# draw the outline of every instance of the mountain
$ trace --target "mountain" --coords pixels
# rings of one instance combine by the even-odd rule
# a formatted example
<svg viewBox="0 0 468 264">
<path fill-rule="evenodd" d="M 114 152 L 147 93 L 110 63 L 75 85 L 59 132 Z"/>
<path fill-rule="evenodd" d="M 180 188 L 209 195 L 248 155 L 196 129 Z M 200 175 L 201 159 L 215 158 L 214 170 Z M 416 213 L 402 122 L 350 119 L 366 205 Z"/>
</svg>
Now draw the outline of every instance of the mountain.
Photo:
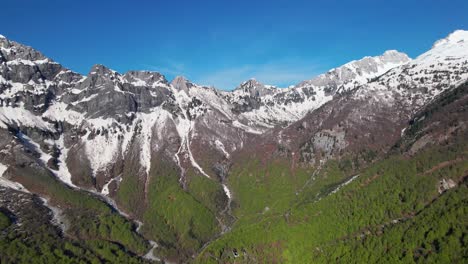
<svg viewBox="0 0 468 264">
<path fill-rule="evenodd" d="M 283 89 L 261 84 L 254 80 L 250 80 L 243 83 L 230 94 L 230 102 L 236 106 L 236 110 L 244 114 L 240 115 L 249 122 L 261 125 L 262 127 L 269 128 L 279 124 L 286 124 L 300 119 L 308 112 L 316 109 L 326 102 L 332 99 L 334 95 L 338 94 L 363 84 L 380 75 L 392 68 L 406 63 L 411 60 L 406 54 L 395 51 L 386 51 L 383 55 L 374 57 L 366 57 L 359 60 L 350 62 L 340 67 L 333 69 L 326 73 L 322 74 L 311 80 L 301 82 L 292 88 Z"/>
<path fill-rule="evenodd" d="M 174 262 L 197 261 L 232 261 L 241 255 L 246 262 L 272 261 L 280 259 L 291 262 L 310 262 L 298 256 L 305 247 L 295 247 L 292 243 L 303 243 L 294 232 L 295 225 L 322 235 L 322 240 L 312 240 L 315 246 L 324 243 L 336 243 L 339 236 L 350 236 L 367 226 L 376 226 L 411 212 L 426 212 L 405 207 L 426 203 L 437 189 L 428 187 L 431 182 L 444 181 L 442 193 L 451 188 L 457 197 L 467 197 L 464 185 L 466 139 L 466 84 L 468 80 L 468 32 L 459 30 L 436 42 L 430 50 L 414 59 L 401 52 L 390 50 L 378 56 L 353 61 L 289 88 L 283 88 L 262 84 L 254 79 L 245 81 L 231 92 L 196 84 L 180 76 L 169 82 L 161 73 L 146 71 L 132 71 L 122 74 L 101 65 L 94 65 L 86 76 L 73 72 L 25 45 L 0 37 L 0 189 L 0 210 L 7 219 L 20 219 L 6 225 L 11 235 L 9 242 L 0 245 L 0 251 L 7 250 L 9 244 L 21 243 L 33 226 L 42 226 L 46 231 L 32 238 L 38 243 L 48 236 L 46 245 L 63 244 L 73 249 L 61 248 L 66 258 L 83 260 L 104 259 L 111 262 L 150 261 L 159 258 Z M 353 205 L 333 197 L 346 195 L 340 189 L 375 196 L 377 191 L 366 187 L 375 175 L 386 174 L 390 182 L 400 175 L 408 166 L 433 165 L 437 162 L 455 167 L 444 176 L 435 168 L 419 197 L 400 200 L 408 212 L 397 210 L 384 201 L 377 203 L 390 214 L 384 216 L 378 207 L 361 223 L 350 221 L 346 227 L 348 233 L 322 226 L 308 226 L 312 212 L 321 221 L 338 221 L 335 206 L 326 213 L 324 208 L 334 201 L 345 216 Z M 285 220 L 271 222 L 272 230 L 279 231 L 285 223 L 292 228 L 284 235 L 272 232 L 263 242 L 242 233 L 250 229 L 262 235 L 263 225 L 279 217 Z M 396 190 L 382 195 L 391 198 L 394 192 L 409 196 L 413 189 Z M 42 214 L 37 223 L 28 220 L 30 214 Z M 318 259 L 328 263 L 332 255 L 319 255 Z M 367 198 L 359 197 L 361 205 L 371 206 Z M 11 255 L 7 262 L 20 262 Z M 407 159 L 412 165 L 400 163 L 400 159 Z M 404 218 L 409 221 L 424 221 L 417 218 Z M 322 234 L 321 228 L 331 231 L 328 235 Z M 319 248 L 331 253 L 335 248 Z M 360 186 L 352 183 L 357 176 Z M 400 164 L 392 170 L 390 163 Z M 392 188 L 386 181 L 380 185 Z M 244 240 L 240 245 L 234 236 Z"/>
<path fill-rule="evenodd" d="M 404 65 L 394 68 L 364 84 L 354 91 L 329 102 L 315 112 L 309 114 L 295 124 L 280 132 L 283 142 L 291 142 L 300 151 L 302 160 L 310 160 L 319 155 L 316 159 L 334 157 L 336 152 L 346 153 L 348 149 L 354 152 L 365 151 L 379 151 L 389 149 L 401 136 L 401 132 L 407 125 L 413 117 L 414 113 L 445 91 L 459 86 L 465 82 L 468 77 L 466 56 L 468 45 L 463 41 L 459 41 L 460 35 L 467 37 L 465 31 L 456 31 L 446 39 L 455 39 L 443 45 L 436 45 L 430 50 Z"/>
<path fill-rule="evenodd" d="M 411 59 L 405 54 L 392 49 L 384 52 L 381 56 L 371 57 L 365 57 L 360 60 L 350 62 L 340 67 L 331 70 L 314 78 L 314 79 L 302 82 L 297 86 L 301 87 L 308 86 L 323 87 L 329 90 L 337 92 L 344 92 L 357 87 L 368 82 L 372 79 L 383 74 L 393 68 L 409 62 Z"/>
</svg>

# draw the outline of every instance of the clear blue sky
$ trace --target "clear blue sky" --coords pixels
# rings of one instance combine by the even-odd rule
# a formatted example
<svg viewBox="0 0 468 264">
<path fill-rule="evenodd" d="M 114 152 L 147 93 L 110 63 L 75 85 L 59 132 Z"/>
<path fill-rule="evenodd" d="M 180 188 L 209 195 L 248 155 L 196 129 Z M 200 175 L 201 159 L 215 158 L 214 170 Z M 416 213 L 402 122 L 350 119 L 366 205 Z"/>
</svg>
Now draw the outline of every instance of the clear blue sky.
<svg viewBox="0 0 468 264">
<path fill-rule="evenodd" d="M 34 47 L 65 66 L 86 75 L 93 64 L 103 64 L 122 73 L 132 69 L 160 71 L 170 80 L 177 75 L 183 75 L 197 83 L 211 85 L 225 89 L 231 89 L 252 76 L 265 83 L 285 86 L 296 83 L 354 59 L 369 55 L 378 55 L 389 49 L 397 49 L 415 57 L 431 47 L 434 41 L 457 29 L 468 29 L 468 0 L 391 0 L 359 0 L 353 1 L 319 0 L 315 1 L 203 0 L 153 0 L 115 1 L 53 0 L 44 1 L 32 0 L 2 0 L 0 7 L 2 20 L 0 33 L 11 39 Z"/>
</svg>

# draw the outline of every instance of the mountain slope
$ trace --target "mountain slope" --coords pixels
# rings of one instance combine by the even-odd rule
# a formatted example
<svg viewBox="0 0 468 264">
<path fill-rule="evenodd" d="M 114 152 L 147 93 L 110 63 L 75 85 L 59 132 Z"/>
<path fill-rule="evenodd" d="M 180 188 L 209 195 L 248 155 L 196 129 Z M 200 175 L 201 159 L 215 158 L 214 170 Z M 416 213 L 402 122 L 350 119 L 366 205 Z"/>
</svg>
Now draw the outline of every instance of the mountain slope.
<svg viewBox="0 0 468 264">
<path fill-rule="evenodd" d="M 442 93 L 439 98 L 420 111 L 417 116 L 420 123 L 413 123 L 408 128 L 408 133 L 394 146 L 393 151 L 367 167 L 349 168 L 350 159 L 329 160 L 313 172 L 309 180 L 292 190 L 289 197 L 284 192 L 289 191 L 283 187 L 281 195 L 277 202 L 275 189 L 285 185 L 273 181 L 281 175 L 262 176 L 256 170 L 277 166 L 281 162 L 275 159 L 266 164 L 248 169 L 256 180 L 256 186 L 242 185 L 237 188 L 249 189 L 251 203 L 244 202 L 234 213 L 242 217 L 231 231 L 205 248 L 197 258 L 197 263 L 234 263 L 267 262 L 300 263 L 398 262 L 461 262 L 466 259 L 463 238 L 467 224 L 460 221 L 464 216 L 467 199 L 466 178 L 468 174 L 467 145 L 467 83 L 454 90 Z M 300 169 L 283 164 L 281 168 L 289 172 L 291 178 L 300 179 Z M 250 178 L 235 172 L 230 176 L 233 187 L 240 181 L 246 182 Z M 275 195 L 266 199 L 262 196 L 264 188 Z M 234 193 L 243 194 L 243 190 L 234 188 Z M 446 113 L 457 113 L 446 120 Z M 423 138 L 437 139 L 441 141 L 428 141 Z M 421 147 L 421 141 L 427 142 Z"/>
<path fill-rule="evenodd" d="M 197 85 L 180 76 L 169 82 L 158 72 L 132 71 L 122 74 L 97 64 L 85 76 L 72 72 L 31 48 L 0 37 L 0 169 L 2 186 L 35 193 L 50 201 L 50 205 L 65 208 L 65 218 L 79 217 L 84 220 L 65 233 L 85 240 L 92 238 L 114 241 L 136 256 L 143 257 L 153 240 L 159 244 L 155 254 L 167 260 L 186 261 L 208 245 L 201 258 L 219 253 L 218 243 L 208 243 L 218 236 L 232 247 L 229 239 L 249 225 L 256 227 L 270 217 L 289 218 L 291 208 L 308 218 L 310 201 L 331 191 L 337 186 L 347 187 L 354 174 L 367 173 L 365 167 L 389 169 L 390 179 L 401 172 L 390 170 L 390 164 L 401 157 L 387 158 L 397 144 L 413 150 L 403 154 L 413 157 L 409 165 L 403 162 L 401 166 L 409 166 L 420 159 L 429 164 L 425 147 L 436 135 L 401 141 L 401 137 L 414 130 L 408 124 L 418 124 L 421 112 L 428 111 L 432 103 L 447 97 L 451 91 L 463 91 L 468 77 L 468 32 L 456 31 L 414 60 L 396 51 L 387 51 L 382 55 L 351 62 L 290 88 L 284 89 L 262 84 L 252 78 L 230 92 Z M 452 127 L 453 122 L 466 118 L 465 112 L 457 112 L 451 122 L 431 121 L 439 138 L 448 133 L 458 140 L 464 136 L 464 121 Z M 283 250 L 291 237 L 275 240 L 279 251 Z M 437 112 L 461 111 L 458 104 L 453 110 L 436 108 Z M 91 225 L 81 233 L 79 227 L 97 221 L 98 226 Z M 89 195 L 85 207 L 76 202 Z M 258 256 L 262 252 L 248 251 L 249 255 Z M 425 202 L 427 198 L 414 200 L 410 203 Z M 463 153 L 463 139 L 458 154 Z M 333 230 L 333 237 L 342 233 Z M 320 227 L 310 227 L 310 233 Z M 440 152 L 450 151 L 442 146 Z M 337 220 L 330 216 L 326 221 Z"/>
</svg>

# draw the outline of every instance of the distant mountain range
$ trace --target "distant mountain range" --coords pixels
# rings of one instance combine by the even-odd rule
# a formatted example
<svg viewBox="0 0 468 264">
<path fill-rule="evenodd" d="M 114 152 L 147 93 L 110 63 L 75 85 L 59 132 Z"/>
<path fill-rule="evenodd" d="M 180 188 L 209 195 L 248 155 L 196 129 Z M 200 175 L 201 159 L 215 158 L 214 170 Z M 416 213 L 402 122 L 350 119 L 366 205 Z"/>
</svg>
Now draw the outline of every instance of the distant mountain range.
<svg viewBox="0 0 468 264">
<path fill-rule="evenodd" d="M 32 48 L 0 36 L 0 209 L 6 220 L 4 235 L 10 234 L 8 243 L 0 245 L 0 254 L 16 243 L 27 244 L 22 236 L 38 227 L 42 235 L 33 235 L 32 244 L 45 240 L 46 247 L 28 253 L 28 257 L 58 251 L 49 261 L 75 260 L 124 263 L 153 261 L 182 262 L 241 262 L 252 263 L 333 261 L 332 253 L 317 256 L 316 249 L 331 252 L 331 248 L 319 248 L 323 241 L 308 248 L 294 245 L 296 238 L 271 233 L 265 241 L 244 234 L 269 229 L 248 229 L 279 217 L 293 230 L 298 225 L 307 230 L 307 222 L 327 208 L 313 209 L 331 199 L 326 193 L 346 193 L 346 188 L 363 189 L 384 172 L 376 168 L 374 175 L 362 176 L 360 185 L 347 184 L 396 154 L 410 161 L 442 166 L 432 168 L 434 173 L 450 164 L 458 169 L 433 176 L 439 185 L 423 190 L 441 194 L 454 187 L 466 203 L 467 133 L 468 31 L 458 30 L 434 44 L 431 49 L 414 59 L 401 52 L 390 50 L 378 56 L 353 61 L 289 88 L 280 88 L 260 83 L 254 79 L 245 81 L 231 92 L 195 84 L 180 76 L 170 82 L 159 72 L 132 71 L 122 74 L 101 65 L 94 65 L 86 77 L 65 68 Z M 342 235 L 348 237 L 371 224 L 383 224 L 387 219 L 376 211 L 369 213 L 374 220 L 346 227 L 347 231 L 320 235 L 329 243 L 338 243 L 336 239 Z M 395 219 L 410 220 L 410 208 L 405 212 L 392 208 L 385 211 Z M 21 256 L 8 253 L 4 262 L 21 262 Z M 309 257 L 299 258 L 292 252 L 315 251 Z M 430 194 L 421 198 L 401 200 L 422 204 Z M 439 146 L 443 155 L 428 154 Z M 442 146 L 458 146 L 462 149 L 448 150 Z M 415 261 L 424 254 L 412 253 Z M 434 155 L 434 160 L 424 159 L 425 155 Z M 347 221 L 336 216 L 332 221 Z M 380 193 L 382 198 L 393 194 Z M 457 251 L 450 255 L 460 257 Z"/>
</svg>

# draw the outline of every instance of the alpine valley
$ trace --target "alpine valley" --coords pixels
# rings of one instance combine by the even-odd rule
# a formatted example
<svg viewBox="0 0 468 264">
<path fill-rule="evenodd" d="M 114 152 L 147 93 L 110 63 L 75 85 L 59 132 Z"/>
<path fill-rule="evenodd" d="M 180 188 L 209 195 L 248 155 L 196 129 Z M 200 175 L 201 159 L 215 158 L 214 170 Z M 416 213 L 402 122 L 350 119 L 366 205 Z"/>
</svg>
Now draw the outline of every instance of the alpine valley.
<svg viewBox="0 0 468 264">
<path fill-rule="evenodd" d="M 401 52 L 390 50 L 379 56 L 361 58 L 288 88 L 278 88 L 249 79 L 230 92 L 198 85 L 180 76 L 170 81 L 158 72 L 132 71 L 122 74 L 101 65 L 94 65 L 86 76 L 71 71 L 32 48 L 0 36 L 0 263 L 382 263 L 466 263 L 468 258 L 468 31 L 457 30 L 434 44 L 428 51 L 414 59 Z"/>
</svg>

